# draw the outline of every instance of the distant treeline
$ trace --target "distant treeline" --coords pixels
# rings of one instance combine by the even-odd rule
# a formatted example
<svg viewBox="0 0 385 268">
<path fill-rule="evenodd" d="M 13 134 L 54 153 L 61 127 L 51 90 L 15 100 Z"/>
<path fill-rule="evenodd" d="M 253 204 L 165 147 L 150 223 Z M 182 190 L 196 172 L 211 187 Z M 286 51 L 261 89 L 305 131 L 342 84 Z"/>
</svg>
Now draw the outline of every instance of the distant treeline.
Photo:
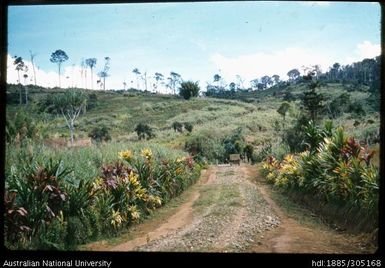
<svg viewBox="0 0 385 268">
<path fill-rule="evenodd" d="M 380 56 L 370 59 L 368 59 L 348 65 L 343 65 L 336 63 L 325 72 L 322 72 L 319 65 L 301 68 L 304 74 L 314 73 L 315 77 L 321 82 L 326 83 L 337 83 L 350 84 L 354 87 L 358 87 L 361 85 L 369 86 L 372 93 L 379 94 L 381 74 L 380 69 Z M 296 84 L 304 82 L 304 77 L 298 69 L 292 69 L 287 74 L 290 80 L 286 81 L 282 81 L 278 75 L 269 76 L 265 75 L 259 79 L 257 78 L 250 81 L 251 88 L 243 88 L 243 79 L 238 79 L 237 83 L 231 82 L 229 85 L 225 84 L 223 79 L 217 74 L 214 77 L 213 83 L 207 85 L 207 90 L 205 95 L 209 97 L 229 98 L 234 97 L 236 92 L 248 92 L 265 90 L 271 88 L 283 88 L 291 84 Z"/>
</svg>

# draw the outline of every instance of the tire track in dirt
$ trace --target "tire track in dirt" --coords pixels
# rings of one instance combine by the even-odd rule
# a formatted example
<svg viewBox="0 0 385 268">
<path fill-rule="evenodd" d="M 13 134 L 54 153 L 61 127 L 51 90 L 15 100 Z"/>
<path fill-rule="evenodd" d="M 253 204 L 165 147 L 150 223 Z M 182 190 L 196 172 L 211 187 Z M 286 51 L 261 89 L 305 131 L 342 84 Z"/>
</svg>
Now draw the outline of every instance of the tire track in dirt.
<svg viewBox="0 0 385 268">
<path fill-rule="evenodd" d="M 216 180 L 209 185 L 207 183 L 202 190 L 202 195 L 195 207 L 193 222 L 181 229 L 160 238 L 136 249 L 142 251 L 183 251 L 206 252 L 241 252 L 246 250 L 254 243 L 259 241 L 262 232 L 274 228 L 278 225 L 278 219 L 267 206 L 267 204 L 259 194 L 254 185 L 247 180 L 243 171 L 239 166 L 217 166 Z"/>
</svg>

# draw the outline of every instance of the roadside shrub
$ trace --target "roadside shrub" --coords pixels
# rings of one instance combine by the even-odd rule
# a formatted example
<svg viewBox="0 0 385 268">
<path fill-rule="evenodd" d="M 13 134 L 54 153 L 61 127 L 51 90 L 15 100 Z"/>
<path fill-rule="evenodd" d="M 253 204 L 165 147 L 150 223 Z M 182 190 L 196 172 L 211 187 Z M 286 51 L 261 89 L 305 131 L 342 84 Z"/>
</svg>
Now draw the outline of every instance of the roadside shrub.
<svg viewBox="0 0 385 268">
<path fill-rule="evenodd" d="M 13 213 L 6 214 L 6 222 L 10 223 L 12 218 L 17 217 L 18 221 L 22 220 L 20 230 L 26 233 L 22 234 L 27 239 L 23 242 L 27 245 L 31 238 L 40 236 L 39 241 L 45 240 L 41 236 L 47 233 L 45 230 L 50 230 L 48 226 L 63 212 L 68 201 L 68 196 L 64 188 L 65 181 L 70 172 L 64 167 L 62 162 L 50 160 L 44 163 L 38 163 L 34 162 L 26 164 L 23 170 L 19 171 L 15 170 L 11 170 L 11 175 L 7 178 L 6 191 L 8 196 L 10 195 L 15 199 L 6 202 L 17 208 L 17 214 Z M 9 238 L 9 242 L 16 242 L 21 241 L 17 238 L 8 233 L 14 228 L 11 223 L 6 229 L 5 236 Z"/>
<path fill-rule="evenodd" d="M 293 126 L 290 128 L 284 131 L 282 137 L 283 142 L 289 147 L 291 153 L 292 152 L 299 152 L 304 151 L 306 147 L 305 142 L 305 135 L 304 131 L 303 131 L 306 125 L 309 121 L 308 117 L 304 115 L 300 115 L 296 120 Z"/>
<path fill-rule="evenodd" d="M 255 161 L 257 162 L 261 162 L 266 159 L 266 157 L 272 154 L 272 144 L 269 142 L 265 143 L 261 144 L 263 145 L 258 146 L 258 150 L 255 153 Z"/>
<path fill-rule="evenodd" d="M 242 135 L 242 129 L 238 128 L 233 135 L 230 136 L 225 138 L 222 142 L 224 147 L 225 153 L 225 159 L 228 160 L 231 153 L 232 154 L 240 154 L 242 158 L 244 153 L 243 150 L 244 146 L 245 148 L 245 143 L 244 139 Z"/>
<path fill-rule="evenodd" d="M 11 249 L 48 249 L 53 250 L 76 249 L 77 246 L 101 235 L 113 235 L 123 228 L 134 222 L 142 220 L 155 209 L 161 206 L 170 199 L 178 195 L 199 178 L 200 168 L 190 156 L 173 158 L 168 155 L 156 153 L 147 147 L 139 151 L 121 151 L 118 156 L 121 160 L 102 166 L 99 176 L 91 180 L 79 179 L 73 176 L 73 171 L 64 167 L 63 161 L 52 161 L 25 163 L 24 168 L 16 169 L 12 168 L 7 177 L 4 204 L 6 208 L 4 233 L 5 245 Z"/>
</svg>

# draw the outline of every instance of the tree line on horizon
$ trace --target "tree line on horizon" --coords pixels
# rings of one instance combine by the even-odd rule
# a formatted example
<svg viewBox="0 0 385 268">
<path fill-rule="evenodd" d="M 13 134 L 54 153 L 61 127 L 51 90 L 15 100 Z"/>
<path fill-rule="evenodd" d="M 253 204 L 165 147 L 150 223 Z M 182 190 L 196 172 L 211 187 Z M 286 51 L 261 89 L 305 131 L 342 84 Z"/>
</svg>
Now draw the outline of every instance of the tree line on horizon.
<svg viewBox="0 0 385 268">
<path fill-rule="evenodd" d="M 250 87 L 246 88 L 244 85 L 245 81 L 240 75 L 236 75 L 236 81 L 227 83 L 220 74 L 214 74 L 212 82 L 207 82 L 206 91 L 206 96 L 216 96 L 230 92 L 247 92 L 259 90 L 265 90 L 274 86 L 280 86 L 299 82 L 302 78 L 309 73 L 314 73 L 315 77 L 322 82 L 333 82 L 359 84 L 366 85 L 372 87 L 379 88 L 380 74 L 380 56 L 373 58 L 368 58 L 361 61 L 346 65 L 342 65 L 337 62 L 332 65 L 327 72 L 322 72 L 320 65 L 306 66 L 301 66 L 303 77 L 298 67 L 287 72 L 288 80 L 286 81 L 281 79 L 279 75 L 275 74 L 271 76 L 267 75 L 250 80 Z M 175 92 L 184 81 L 179 73 L 171 71 L 168 77 L 159 72 L 155 72 L 153 76 L 149 75 L 147 71 L 141 72 L 138 68 L 134 68 L 131 72 L 136 76 L 136 89 L 158 93 L 160 84 L 168 89 L 175 95 L 181 92 Z M 88 90 L 87 79 L 87 71 L 90 70 L 91 89 L 94 89 L 94 70 L 97 64 L 97 58 L 82 59 L 80 72 L 84 87 Z M 65 51 L 58 49 L 51 54 L 50 61 L 58 66 L 58 83 L 60 89 L 61 83 L 60 79 L 62 66 L 69 58 Z M 21 84 L 20 72 L 24 80 L 24 85 L 27 85 L 28 74 L 29 70 L 22 57 L 15 55 L 13 64 L 18 75 L 18 84 Z M 110 64 L 111 58 L 107 56 L 101 69 L 97 74 L 97 88 L 105 90 L 106 78 L 110 76 Z M 35 86 L 37 85 L 37 80 L 34 61 L 36 54 L 30 51 L 30 59 L 32 64 L 33 74 L 30 78 L 33 79 Z M 126 81 L 122 82 L 123 90 L 128 89 Z M 147 81 L 151 77 L 156 81 L 152 84 Z M 26 104 L 28 101 L 27 97 L 28 93 L 26 88 Z M 20 91 L 20 103 L 22 103 L 22 95 Z M 135 82 L 131 80 L 131 85 Z"/>
</svg>

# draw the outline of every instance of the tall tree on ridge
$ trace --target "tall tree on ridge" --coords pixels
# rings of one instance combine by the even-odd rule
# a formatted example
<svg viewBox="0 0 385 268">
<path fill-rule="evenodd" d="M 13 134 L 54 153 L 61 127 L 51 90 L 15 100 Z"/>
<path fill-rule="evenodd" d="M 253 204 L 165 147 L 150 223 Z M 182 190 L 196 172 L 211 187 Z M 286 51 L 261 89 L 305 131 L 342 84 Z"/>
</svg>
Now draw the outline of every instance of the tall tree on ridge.
<svg viewBox="0 0 385 268">
<path fill-rule="evenodd" d="M 271 78 L 273 79 L 275 85 L 277 85 L 280 81 L 280 76 L 275 74 L 275 76 L 274 74 Z"/>
<path fill-rule="evenodd" d="M 97 60 L 96 58 L 87 58 L 85 62 L 88 67 L 89 65 L 89 67 L 91 71 L 91 89 L 93 89 L 93 68 L 96 66 Z"/>
<path fill-rule="evenodd" d="M 31 49 L 30 51 L 29 49 L 31 61 L 33 70 L 34 82 L 35 86 L 37 85 L 37 81 L 35 69 L 34 59 L 36 55 L 36 53 L 32 53 Z"/>
<path fill-rule="evenodd" d="M 61 72 L 61 67 L 62 63 L 68 60 L 69 58 L 65 52 L 64 51 L 59 49 L 52 53 L 51 56 L 50 60 L 52 63 L 56 63 L 58 65 L 59 77 L 59 89 L 61 86 L 60 78 Z"/>
<path fill-rule="evenodd" d="M 137 81 L 137 87 L 138 91 L 140 89 L 139 84 L 139 78 L 141 74 L 141 73 L 138 68 L 135 68 L 131 71 L 136 75 Z"/>
<path fill-rule="evenodd" d="M 18 75 L 18 81 L 17 81 L 19 85 L 21 83 L 20 78 L 20 71 L 23 71 L 24 70 L 26 66 L 22 58 L 23 57 L 13 56 L 14 60 L 13 64 L 15 65 L 15 70 L 17 71 Z"/>
<path fill-rule="evenodd" d="M 243 90 L 244 88 L 244 81 L 245 81 L 240 75 L 236 75 L 238 89 L 239 88 Z"/>
<path fill-rule="evenodd" d="M 181 75 L 175 72 L 171 71 L 170 74 L 170 78 L 169 78 L 171 85 L 172 90 L 173 88 L 173 93 L 175 96 L 176 92 L 175 92 L 177 84 L 180 84 L 181 80 Z"/>
<path fill-rule="evenodd" d="M 27 71 L 28 73 L 28 68 L 29 67 L 25 66 L 24 71 L 25 72 L 23 76 L 24 78 L 25 95 L 25 103 L 27 107 L 28 104 L 28 91 L 27 80 L 28 76 Z"/>
<path fill-rule="evenodd" d="M 100 74 L 98 74 L 100 78 L 103 78 L 103 90 L 105 90 L 105 81 L 106 77 L 110 76 L 109 75 L 108 72 L 110 68 L 109 63 L 110 65 L 110 59 L 109 57 L 105 57 L 105 64 L 103 70 L 98 73 Z"/>
<path fill-rule="evenodd" d="M 297 79 L 298 79 L 300 75 L 300 71 L 299 73 L 298 69 L 294 69 L 290 70 L 287 74 L 288 78 L 289 76 L 289 81 L 293 82 Z"/>
<path fill-rule="evenodd" d="M 15 69 L 16 71 L 17 69 L 18 76 L 19 94 L 19 103 L 21 106 L 22 102 L 22 88 L 20 80 L 20 71 L 24 71 L 27 68 L 22 58 L 23 57 L 20 57 L 14 56 L 14 60 L 13 64 L 16 66 Z"/>
<path fill-rule="evenodd" d="M 155 75 L 156 85 L 156 89 L 158 89 L 159 81 L 163 80 L 164 76 L 160 73 L 156 72 Z"/>
</svg>

